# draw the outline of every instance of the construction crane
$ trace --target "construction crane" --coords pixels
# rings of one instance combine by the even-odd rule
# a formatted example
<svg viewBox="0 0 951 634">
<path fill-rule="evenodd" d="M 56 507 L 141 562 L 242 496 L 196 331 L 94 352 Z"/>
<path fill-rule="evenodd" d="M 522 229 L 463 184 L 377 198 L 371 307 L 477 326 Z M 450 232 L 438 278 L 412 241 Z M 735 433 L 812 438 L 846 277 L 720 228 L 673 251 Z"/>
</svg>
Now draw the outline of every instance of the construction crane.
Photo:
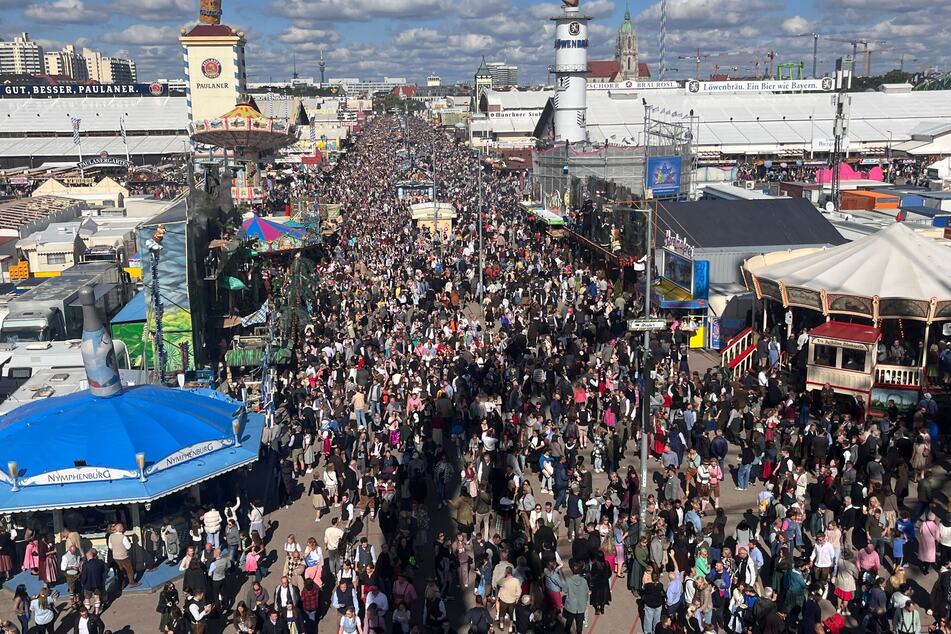
<svg viewBox="0 0 951 634">
<path fill-rule="evenodd" d="M 905 60 L 907 53 L 900 53 L 900 66 L 899 70 L 903 73 L 904 69 Z M 913 57 L 908 60 L 911 62 L 917 62 L 919 58 Z"/>
<path fill-rule="evenodd" d="M 810 33 L 805 33 L 796 35 L 792 37 L 813 37 L 813 54 L 812 77 L 817 78 L 818 47 L 818 42 L 821 35 L 817 33 L 814 32 Z"/>
<path fill-rule="evenodd" d="M 732 77 L 736 77 L 737 73 L 741 70 L 747 71 L 754 69 L 750 66 L 726 65 L 714 64 L 714 71 L 713 75 L 716 76 L 720 74 L 721 69 L 726 71 L 725 79 L 730 81 L 732 72 Z"/>
<path fill-rule="evenodd" d="M 750 60 L 747 62 L 753 66 L 751 68 L 754 72 L 756 79 L 762 80 L 765 77 L 773 80 L 773 69 L 775 57 L 776 56 L 775 51 L 771 50 L 762 55 L 756 52 L 754 59 Z M 761 72 L 761 67 L 763 67 L 765 71 Z M 764 57 L 767 63 L 764 64 Z"/>
<path fill-rule="evenodd" d="M 865 58 L 865 69 L 864 76 L 870 76 L 871 60 L 871 54 L 875 51 L 868 46 L 871 44 L 886 44 L 887 40 L 870 40 L 861 38 L 847 39 L 849 38 L 826 37 L 825 39 L 832 41 L 846 43 L 852 45 L 852 56 L 853 60 L 857 60 L 858 44 L 862 45 Z"/>
<path fill-rule="evenodd" d="M 700 68 L 702 59 L 710 58 L 710 54 L 701 54 L 699 47 L 695 55 L 683 56 L 678 56 L 678 59 L 682 60 L 686 60 L 695 62 L 696 66 L 695 78 L 700 80 Z"/>
</svg>

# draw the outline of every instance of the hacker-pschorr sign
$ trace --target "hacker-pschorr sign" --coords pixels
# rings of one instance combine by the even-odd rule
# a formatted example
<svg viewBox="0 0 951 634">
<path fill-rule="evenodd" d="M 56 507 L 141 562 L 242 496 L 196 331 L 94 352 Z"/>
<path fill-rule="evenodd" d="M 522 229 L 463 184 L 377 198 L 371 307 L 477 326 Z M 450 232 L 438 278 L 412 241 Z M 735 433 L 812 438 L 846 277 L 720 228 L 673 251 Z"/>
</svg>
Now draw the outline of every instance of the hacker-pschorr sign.
<svg viewBox="0 0 951 634">
<path fill-rule="evenodd" d="M 84 160 L 76 165 L 80 169 L 85 169 L 93 167 L 117 167 L 130 169 L 134 166 L 132 162 L 124 159 L 107 156 L 96 156 Z"/>
</svg>

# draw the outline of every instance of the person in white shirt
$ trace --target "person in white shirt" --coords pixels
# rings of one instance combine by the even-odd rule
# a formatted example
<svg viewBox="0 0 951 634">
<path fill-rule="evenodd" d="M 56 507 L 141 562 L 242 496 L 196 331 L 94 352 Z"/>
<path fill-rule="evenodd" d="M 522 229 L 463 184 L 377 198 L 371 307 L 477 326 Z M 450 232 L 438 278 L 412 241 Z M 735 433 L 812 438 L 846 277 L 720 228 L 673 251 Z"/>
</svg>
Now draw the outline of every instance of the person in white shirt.
<svg viewBox="0 0 951 634">
<path fill-rule="evenodd" d="M 103 623 L 99 617 L 89 612 L 89 609 L 82 604 L 79 609 L 79 615 L 74 627 L 75 634 L 102 634 L 104 628 Z"/>
<path fill-rule="evenodd" d="M 204 591 L 198 588 L 194 593 L 193 597 L 187 602 L 187 615 L 191 625 L 191 634 L 204 634 L 206 622 L 214 607 L 213 603 L 206 602 L 204 596 Z"/>
<path fill-rule="evenodd" d="M 191 562 L 195 555 L 195 550 L 193 546 L 187 546 L 186 552 L 179 565 L 179 570 L 183 572 L 188 569 Z"/>
<path fill-rule="evenodd" d="M 809 336 L 806 330 L 803 330 L 797 339 L 797 349 L 801 351 L 808 343 L 809 339 Z"/>
<path fill-rule="evenodd" d="M 810 562 L 813 567 L 813 572 L 816 584 L 824 591 L 831 578 L 832 570 L 835 563 L 836 556 L 834 547 L 828 541 L 824 533 L 819 531 L 816 536 L 816 542 L 810 557 Z"/>
<path fill-rule="evenodd" d="M 381 618 L 385 616 L 389 608 L 388 599 L 386 595 L 378 589 L 377 585 L 371 585 L 369 591 L 366 596 L 365 607 L 369 607 L 371 604 L 376 605 L 378 614 Z"/>
<path fill-rule="evenodd" d="M 70 545 L 64 554 L 61 561 L 61 569 L 64 573 L 67 581 L 68 590 L 70 595 L 75 598 L 76 594 L 76 584 L 78 580 L 83 558 L 74 545 Z"/>
</svg>

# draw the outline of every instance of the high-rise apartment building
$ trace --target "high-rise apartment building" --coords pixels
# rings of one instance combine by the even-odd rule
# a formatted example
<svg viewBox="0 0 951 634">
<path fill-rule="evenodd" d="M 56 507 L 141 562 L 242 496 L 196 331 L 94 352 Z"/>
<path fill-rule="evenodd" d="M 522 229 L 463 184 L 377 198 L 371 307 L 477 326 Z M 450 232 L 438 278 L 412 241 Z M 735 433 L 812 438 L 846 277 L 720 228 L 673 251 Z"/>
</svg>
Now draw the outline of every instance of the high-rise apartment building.
<svg viewBox="0 0 951 634">
<path fill-rule="evenodd" d="M 137 78 L 136 67 L 134 61 L 121 58 L 104 56 L 100 51 L 84 48 L 82 54 L 85 60 L 88 73 L 88 79 L 102 83 L 134 83 Z"/>
<path fill-rule="evenodd" d="M 44 74 L 45 69 L 43 49 L 39 44 L 29 39 L 28 33 L 24 32 L 10 41 L 0 41 L 0 74 L 30 74 L 37 75 Z"/>
<path fill-rule="evenodd" d="M 518 85 L 518 67 L 515 65 L 507 64 L 503 62 L 490 62 L 486 64 L 492 79 L 492 88 L 503 88 Z"/>
<path fill-rule="evenodd" d="M 109 60 L 112 78 L 112 83 L 125 84 L 135 83 L 137 79 L 136 65 L 134 61 L 121 58 L 110 57 Z"/>
<path fill-rule="evenodd" d="M 83 55 L 75 50 L 74 45 L 67 45 L 60 51 L 45 52 L 45 58 L 46 74 L 68 77 L 75 80 L 84 81 L 89 79 L 89 74 L 86 65 L 86 61 Z"/>
</svg>

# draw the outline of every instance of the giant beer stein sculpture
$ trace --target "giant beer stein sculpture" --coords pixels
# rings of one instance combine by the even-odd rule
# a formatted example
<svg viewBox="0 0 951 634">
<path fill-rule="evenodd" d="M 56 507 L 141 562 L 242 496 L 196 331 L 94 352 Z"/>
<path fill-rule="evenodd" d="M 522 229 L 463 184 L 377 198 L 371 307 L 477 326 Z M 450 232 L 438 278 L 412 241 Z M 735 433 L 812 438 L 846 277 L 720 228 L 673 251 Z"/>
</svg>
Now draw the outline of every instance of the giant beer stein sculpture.
<svg viewBox="0 0 951 634">
<path fill-rule="evenodd" d="M 120 393 L 122 388 L 112 339 L 102 322 L 96 308 L 92 288 L 83 288 L 79 294 L 83 315 L 83 327 L 81 351 L 90 392 L 96 397 L 111 397 Z"/>
<path fill-rule="evenodd" d="M 199 23 L 204 24 L 215 25 L 220 24 L 222 12 L 221 6 L 223 0 L 200 0 L 200 8 Z"/>
</svg>

